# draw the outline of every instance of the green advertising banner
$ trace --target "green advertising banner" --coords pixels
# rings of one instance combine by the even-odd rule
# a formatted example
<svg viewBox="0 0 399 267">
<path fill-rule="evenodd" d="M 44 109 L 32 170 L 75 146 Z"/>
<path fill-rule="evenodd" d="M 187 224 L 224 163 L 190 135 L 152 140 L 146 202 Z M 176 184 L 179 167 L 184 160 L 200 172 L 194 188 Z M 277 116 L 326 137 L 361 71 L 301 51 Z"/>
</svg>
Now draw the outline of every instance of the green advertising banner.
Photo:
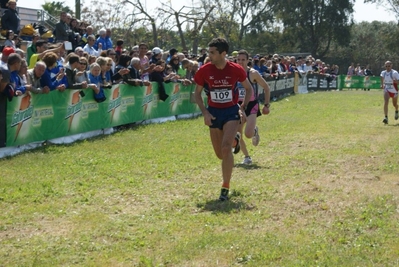
<svg viewBox="0 0 399 267">
<path fill-rule="evenodd" d="M 93 92 L 89 89 L 83 90 L 85 97 L 80 96 L 80 90 L 53 91 L 48 94 L 33 94 L 27 93 L 20 97 L 16 97 L 7 104 L 6 135 L 6 146 L 14 146 L 87 132 L 135 122 L 143 120 L 200 112 L 198 106 L 190 101 L 190 97 L 195 85 L 185 86 L 178 83 L 172 83 L 164 84 L 166 93 L 170 96 L 164 101 L 160 101 L 158 95 L 158 83 L 152 83 L 151 85 L 142 87 L 123 84 L 114 85 L 111 89 L 105 89 L 106 101 L 97 104 L 93 97 Z"/>
<path fill-rule="evenodd" d="M 352 76 L 340 75 L 339 78 L 339 84 L 338 88 L 341 89 L 380 89 L 381 84 L 381 80 L 380 77 L 370 76 Z"/>
</svg>

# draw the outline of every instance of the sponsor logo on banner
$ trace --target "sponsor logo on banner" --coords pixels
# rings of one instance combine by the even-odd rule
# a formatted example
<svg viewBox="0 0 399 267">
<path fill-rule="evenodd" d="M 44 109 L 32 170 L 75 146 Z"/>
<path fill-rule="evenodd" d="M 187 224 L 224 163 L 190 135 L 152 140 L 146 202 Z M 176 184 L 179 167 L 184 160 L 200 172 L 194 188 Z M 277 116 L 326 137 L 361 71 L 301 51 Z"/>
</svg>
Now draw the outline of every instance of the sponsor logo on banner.
<svg viewBox="0 0 399 267">
<path fill-rule="evenodd" d="M 351 88 L 352 82 L 353 84 L 352 77 L 348 75 L 348 77 L 347 75 L 345 79 L 344 83 L 345 81 L 345 86 L 343 87 L 347 88 Z"/>
<path fill-rule="evenodd" d="M 154 99 L 153 91 L 152 88 L 152 84 L 151 84 L 145 87 L 145 94 L 142 101 L 142 105 L 144 114 L 148 111 L 146 110 L 151 110 L 148 107 Z"/>
<path fill-rule="evenodd" d="M 73 120 L 76 114 L 80 112 L 82 108 L 82 102 L 80 96 L 80 91 L 77 91 L 72 94 L 72 95 L 70 104 L 67 107 L 67 112 L 65 117 L 65 121 L 69 119 L 68 128 L 68 132 L 70 131 Z"/>
<path fill-rule="evenodd" d="M 170 97 L 170 102 L 169 100 L 171 111 L 173 112 L 175 111 L 178 105 L 178 104 L 180 97 L 180 89 L 179 84 L 174 84 L 172 95 Z"/>
<path fill-rule="evenodd" d="M 112 97 L 110 101 L 109 101 L 107 113 L 111 113 L 111 116 L 110 121 L 112 122 L 116 108 L 118 108 L 121 104 L 121 100 L 120 91 L 119 87 L 115 87 L 113 90 L 112 95 Z"/>
<path fill-rule="evenodd" d="M 11 127 L 17 127 L 15 135 L 14 141 L 17 139 L 22 127 L 23 123 L 29 119 L 32 118 L 34 108 L 30 104 L 31 96 L 28 91 L 21 99 L 20 102 L 19 110 L 13 113 L 11 124 Z"/>
<path fill-rule="evenodd" d="M 365 76 L 364 79 L 363 84 L 364 82 L 364 87 L 366 88 L 370 88 L 371 82 L 370 77 L 369 76 Z"/>
</svg>

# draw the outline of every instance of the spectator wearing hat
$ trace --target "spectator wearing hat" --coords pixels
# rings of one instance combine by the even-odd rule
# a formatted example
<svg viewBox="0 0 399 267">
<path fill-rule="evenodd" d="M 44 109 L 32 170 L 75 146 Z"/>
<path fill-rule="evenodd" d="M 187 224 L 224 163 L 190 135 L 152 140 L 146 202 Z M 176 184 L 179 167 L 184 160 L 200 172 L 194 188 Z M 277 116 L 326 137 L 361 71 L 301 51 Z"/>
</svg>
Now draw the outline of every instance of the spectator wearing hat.
<svg viewBox="0 0 399 267">
<path fill-rule="evenodd" d="M 72 32 L 69 26 L 69 19 L 66 12 L 61 12 L 60 17 L 60 22 L 56 24 L 55 29 L 55 36 L 56 42 L 63 42 L 68 41 L 70 40 L 70 36 Z"/>
<path fill-rule="evenodd" d="M 7 66 L 7 64 L 8 58 L 11 53 L 15 53 L 15 49 L 11 47 L 4 47 L 2 51 L 1 62 L 0 61 L 0 66 Z M 4 75 L 3 76 L 4 78 Z"/>
<path fill-rule="evenodd" d="M 238 54 L 238 51 L 233 51 L 232 53 L 231 51 L 231 55 L 233 58 L 235 60 Z"/>
<path fill-rule="evenodd" d="M 162 55 L 163 51 L 158 47 L 154 47 L 152 50 L 152 55 L 149 62 L 151 64 L 155 64 L 160 60 L 162 59 Z"/>
<path fill-rule="evenodd" d="M 8 9 L 5 10 L 1 18 L 1 25 L 3 30 L 11 30 L 15 33 L 19 34 L 20 22 L 20 18 L 17 10 L 16 9 L 16 0 L 9 0 L 7 4 Z"/>
<path fill-rule="evenodd" d="M 103 50 L 107 50 L 113 48 L 112 46 L 112 42 L 111 44 L 110 39 L 106 39 L 106 30 L 103 28 L 101 28 L 99 32 L 99 36 L 96 41 L 95 45 L 94 43 L 94 47 L 97 51 L 98 50 L 101 48 Z"/>
</svg>

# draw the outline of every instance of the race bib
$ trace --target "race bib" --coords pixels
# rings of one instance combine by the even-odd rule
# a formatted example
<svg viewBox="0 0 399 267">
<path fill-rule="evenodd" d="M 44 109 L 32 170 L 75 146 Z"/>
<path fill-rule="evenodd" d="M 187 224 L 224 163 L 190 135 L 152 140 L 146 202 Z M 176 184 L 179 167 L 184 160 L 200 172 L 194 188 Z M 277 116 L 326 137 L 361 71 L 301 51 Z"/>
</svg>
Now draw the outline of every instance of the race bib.
<svg viewBox="0 0 399 267">
<path fill-rule="evenodd" d="M 210 95 L 212 102 L 217 103 L 223 103 L 232 102 L 233 98 L 232 91 L 231 89 L 215 89 L 211 91 L 210 90 Z"/>
<path fill-rule="evenodd" d="M 245 97 L 246 92 L 245 88 L 239 88 L 239 100 L 243 100 Z"/>
</svg>

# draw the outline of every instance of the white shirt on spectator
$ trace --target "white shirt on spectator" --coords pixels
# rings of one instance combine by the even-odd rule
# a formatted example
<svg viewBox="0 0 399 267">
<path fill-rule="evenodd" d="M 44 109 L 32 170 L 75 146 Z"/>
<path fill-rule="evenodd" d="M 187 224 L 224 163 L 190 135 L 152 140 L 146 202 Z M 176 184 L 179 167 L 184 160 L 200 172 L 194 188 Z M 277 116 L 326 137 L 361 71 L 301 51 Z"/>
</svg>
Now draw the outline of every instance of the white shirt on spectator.
<svg viewBox="0 0 399 267">
<path fill-rule="evenodd" d="M 103 49 L 98 49 L 98 52 L 95 48 L 94 50 L 94 47 L 90 47 L 89 44 L 86 44 L 83 49 L 83 51 L 88 53 L 89 55 L 93 55 L 97 57 L 101 54 L 102 50 Z"/>
</svg>

